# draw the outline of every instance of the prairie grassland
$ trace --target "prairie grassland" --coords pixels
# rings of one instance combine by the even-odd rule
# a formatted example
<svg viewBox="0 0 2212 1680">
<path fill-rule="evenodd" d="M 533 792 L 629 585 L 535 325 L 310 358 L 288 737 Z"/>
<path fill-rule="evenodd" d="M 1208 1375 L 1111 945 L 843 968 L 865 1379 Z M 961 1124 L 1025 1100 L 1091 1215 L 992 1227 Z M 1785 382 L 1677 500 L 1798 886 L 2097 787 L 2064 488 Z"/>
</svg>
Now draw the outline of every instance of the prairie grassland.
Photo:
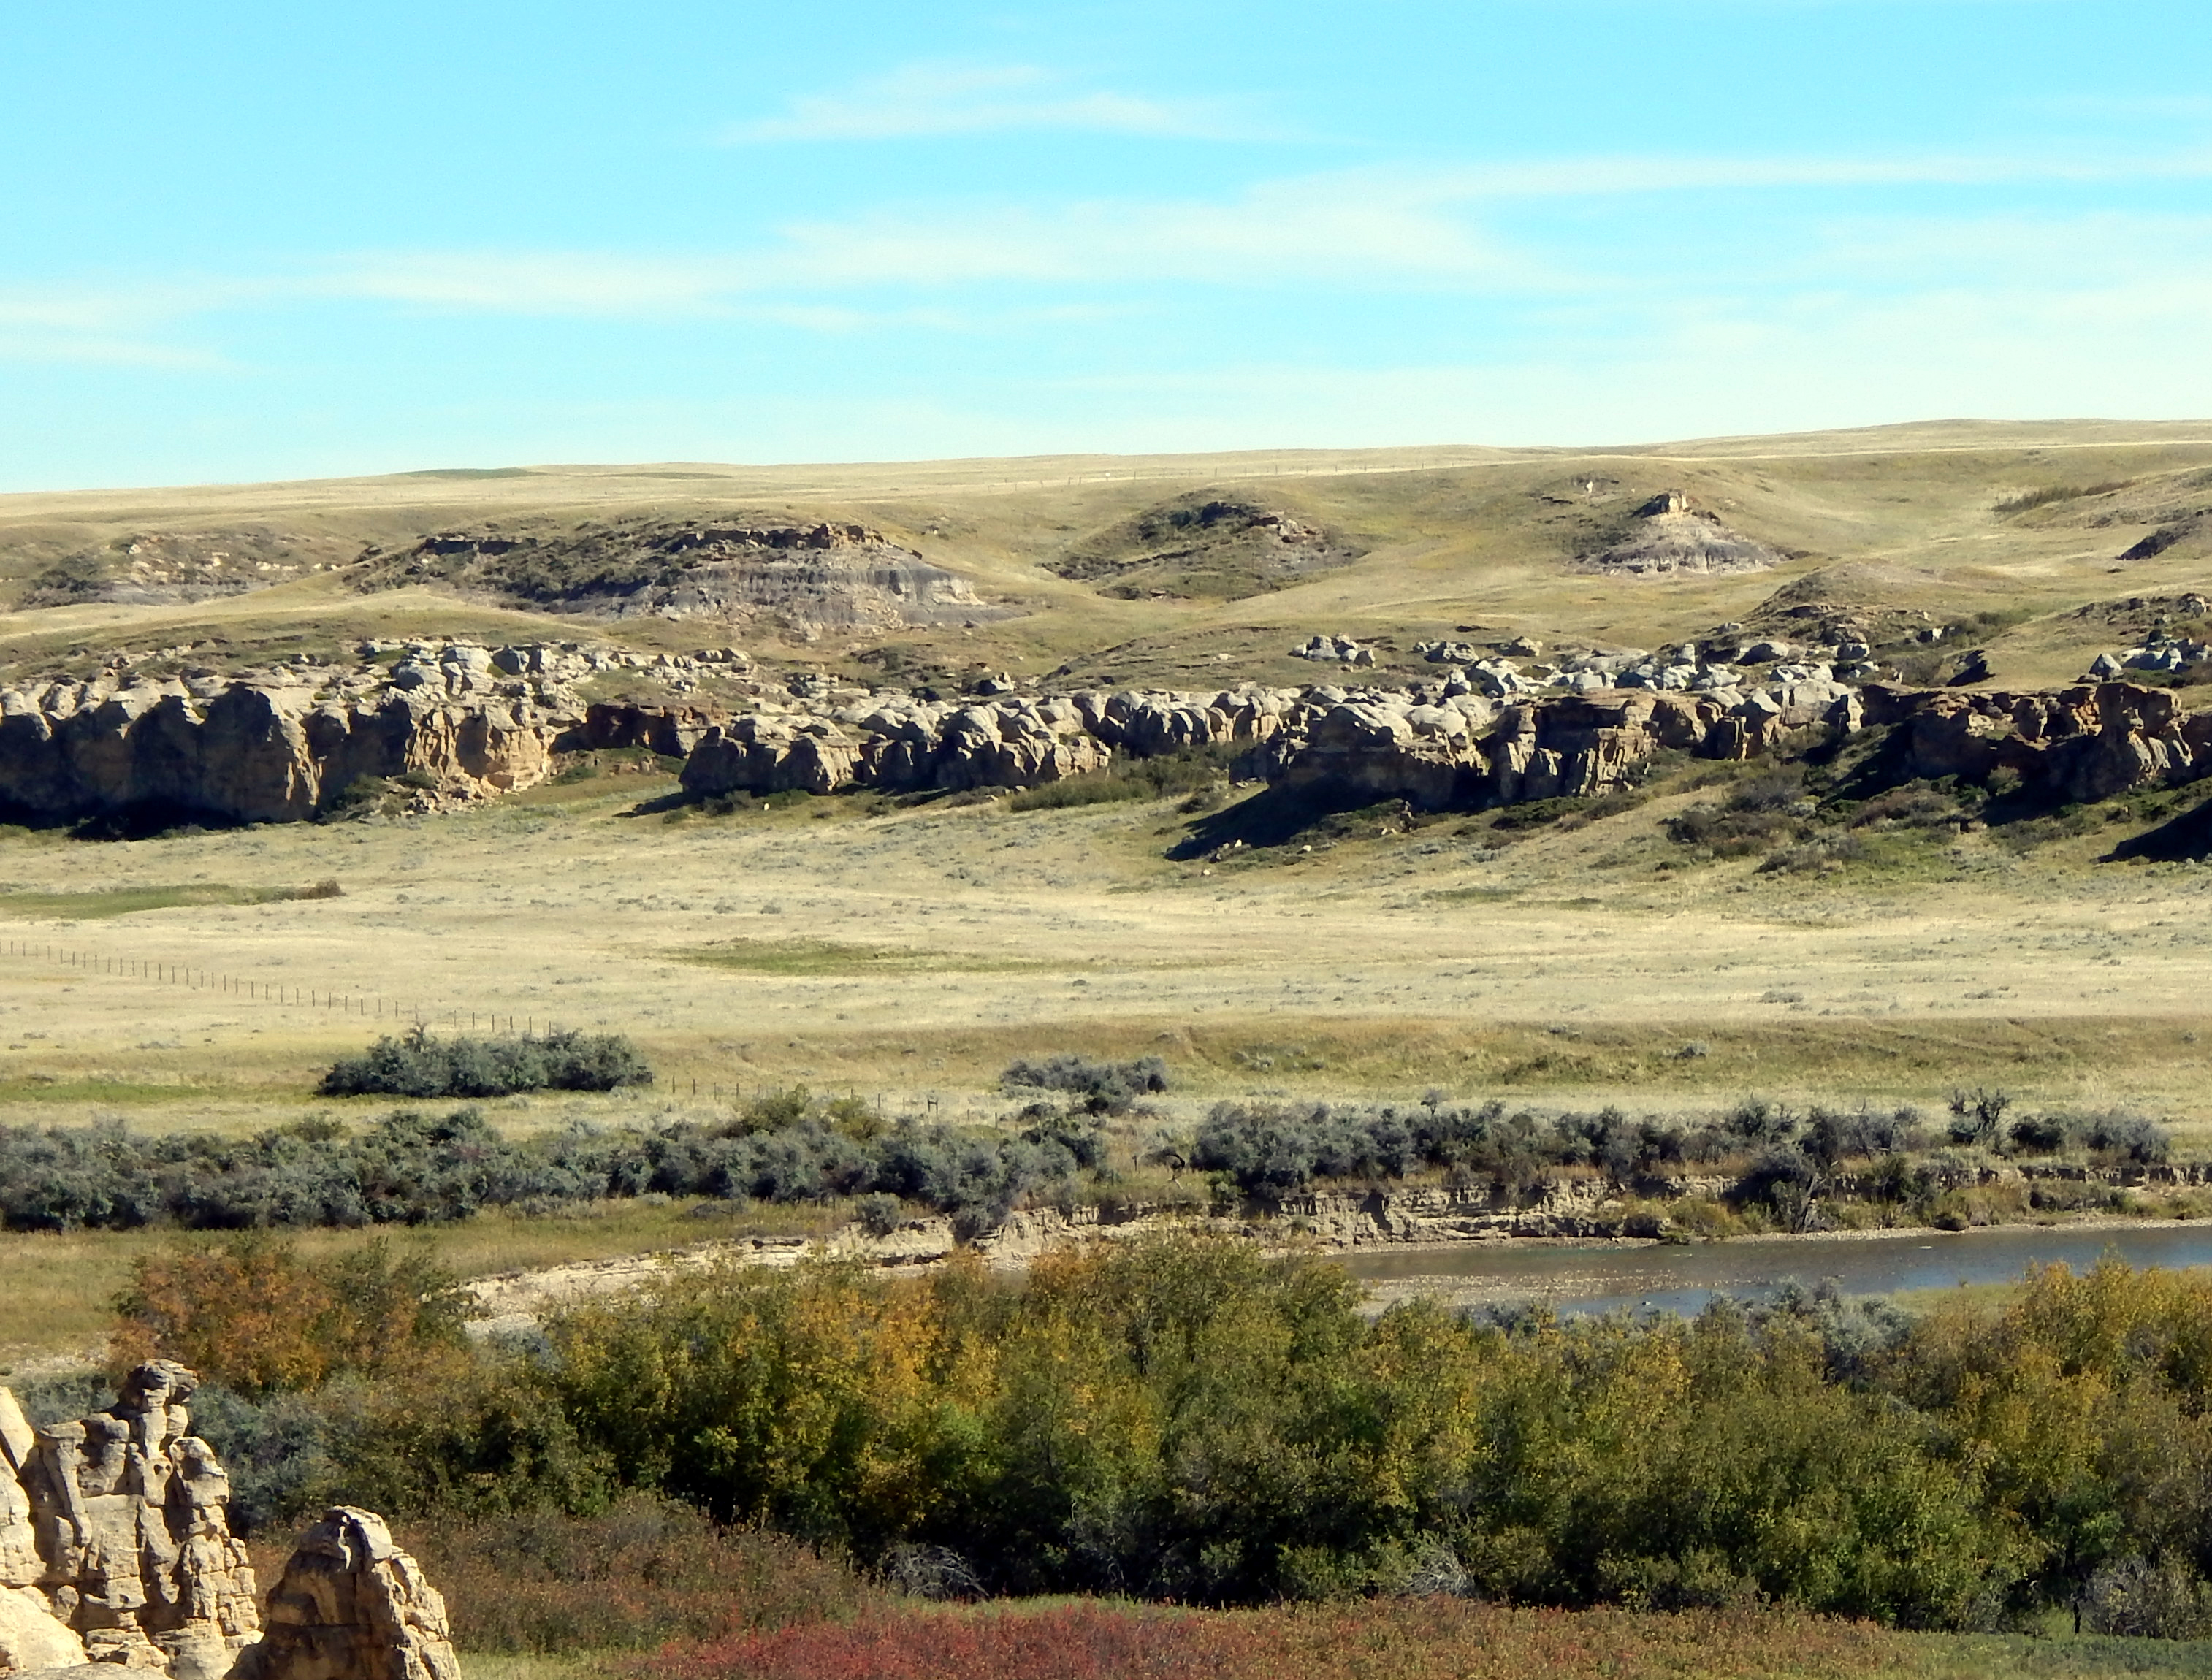
<svg viewBox="0 0 2212 1680">
<path fill-rule="evenodd" d="M 1687 1111 L 1747 1095 L 1939 1109 L 1954 1086 L 2002 1086 L 2026 1105 L 2144 1107 L 2174 1126 L 2185 1153 L 2212 1147 L 2212 946 L 2202 940 L 2212 869 L 2097 861 L 2149 818 L 2121 802 L 2020 845 L 1992 833 L 1889 839 L 1827 875 L 1760 874 L 1755 860 L 1694 863 L 1663 825 L 1705 794 L 1686 772 L 1631 809 L 1515 829 L 1474 816 L 1184 864 L 1194 819 L 1170 798 L 1050 809 L 783 798 L 719 816 L 670 804 L 676 784 L 643 762 L 434 820 L 302 825 L 102 843 L 0 830 L 0 1109 L 8 1122 L 243 1132 L 323 1108 L 367 1120 L 392 1105 L 313 1096 L 331 1059 L 419 1019 L 442 1031 L 618 1030 L 636 1039 L 664 1077 L 651 1090 L 509 1100 L 490 1112 L 511 1130 L 716 1119 L 746 1095 L 797 1083 L 978 1123 L 1008 1112 L 994 1081 L 1009 1060 L 1056 1051 L 1166 1058 L 1170 1122 L 1225 1096 L 1455 1096 Z M 2194 538 L 2119 573 L 2115 558 L 2212 465 L 2206 427 L 1947 425 L 1599 452 L 1437 450 L 784 468 L 524 469 L 301 484 L 0 498 L 0 596 L 72 546 L 254 520 L 331 543 L 388 543 L 471 521 L 602 518 L 610 512 L 867 520 L 1024 611 L 971 627 L 811 640 L 718 622 L 582 623 L 415 589 L 362 596 L 340 570 L 217 601 L 0 613 L 0 670 L 82 667 L 107 650 L 205 640 L 205 662 L 338 649 L 363 636 L 599 637 L 647 650 L 744 640 L 771 672 L 808 667 L 881 681 L 885 656 L 1082 683 L 1310 682 L 1328 674 L 1285 651 L 1314 630 L 1350 631 L 1382 646 L 1385 681 L 1423 671 L 1413 640 L 1462 634 L 1656 646 L 1800 600 L 1927 613 L 1988 643 L 2002 687 L 2061 682 L 2136 628 L 2127 598 L 2202 588 L 2207 559 Z M 1218 488 L 1347 532 L 1364 557 L 1274 594 L 1237 602 L 1109 599 L 1048 569 L 1087 535 L 1183 493 Z M 1765 574 L 1604 579 L 1565 568 L 1572 533 L 1668 486 L 1795 557 Z M 118 1236 L 73 1305 L 30 1289 L 0 1304 L 0 1344 L 57 1346 L 82 1333 L 140 1239 Z M 501 1239 L 549 1260 L 681 1240 L 642 1211 Z M 2099 513 L 2075 488 L 2135 485 Z M 10 1276 L 31 1277 L 58 1248 L 22 1249 Z M 342 897 L 298 896 L 334 877 Z"/>
<path fill-rule="evenodd" d="M 1979 834 L 1920 846 L 1911 871 L 1855 868 L 1818 878 L 1759 874 L 1751 861 L 1688 864 L 1659 825 L 1686 795 L 1509 846 L 1476 822 L 1448 822 L 1218 870 L 1162 855 L 1189 822 L 1167 803 L 1012 813 L 990 806 L 853 811 L 834 798 L 721 818 L 638 813 L 672 785 L 642 775 L 547 806 L 504 803 L 432 822 L 274 828 L 109 843 L 0 838 L 0 876 L 52 910 L 14 923 L 44 955 L 0 956 L 0 1091 L 17 1119 L 244 1129 L 297 1114 L 331 1058 L 420 1016 L 446 1031 L 572 1027 L 633 1034 L 668 1077 L 651 1091 L 526 1099 L 497 1111 L 514 1126 L 641 1120 L 689 1108 L 692 1094 L 791 1083 L 988 1107 L 996 1072 L 1013 1056 L 1050 1049 L 1166 1055 L 1181 1095 L 1451 1092 L 1691 1107 L 1743 1094 L 1931 1103 L 1956 1084 L 2001 1083 L 2030 1101 L 2152 1105 L 2185 1128 L 2207 1123 L 2212 955 L 2198 936 L 2212 872 L 2194 865 L 2095 864 L 2126 822 L 2014 855 Z M 206 882 L 246 898 L 335 876 L 343 897 L 163 904 L 88 920 L 68 913 Z"/>
</svg>

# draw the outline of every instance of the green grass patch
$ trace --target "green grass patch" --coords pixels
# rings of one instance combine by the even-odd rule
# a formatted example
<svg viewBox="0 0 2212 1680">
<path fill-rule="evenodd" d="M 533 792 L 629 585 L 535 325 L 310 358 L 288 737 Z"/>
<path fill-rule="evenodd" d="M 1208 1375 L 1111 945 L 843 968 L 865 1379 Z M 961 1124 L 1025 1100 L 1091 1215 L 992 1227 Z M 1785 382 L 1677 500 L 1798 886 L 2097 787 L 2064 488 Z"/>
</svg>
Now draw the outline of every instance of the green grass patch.
<svg viewBox="0 0 2212 1680">
<path fill-rule="evenodd" d="M 898 973 L 1001 973 L 1042 970 L 1068 966 L 1041 961 L 894 946 L 878 946 L 819 940 L 798 939 L 775 941 L 741 940 L 712 944 L 669 954 L 678 960 L 700 966 L 761 974 L 807 976 Z"/>
<path fill-rule="evenodd" d="M 343 890 L 334 879 L 296 888 L 251 888 L 223 883 L 136 886 L 73 892 L 22 891 L 0 894 L 0 914 L 27 919 L 52 919 L 76 921 L 104 919 L 144 912 L 197 906 L 236 906 L 340 897 Z"/>
<path fill-rule="evenodd" d="M 184 1083 L 157 1083 L 88 1077 L 74 1078 L 34 1075 L 0 1079 L 0 1109 L 10 1105 L 76 1105 L 143 1106 L 168 1103 L 204 1092 L 210 1093 L 221 1088 L 200 1082 Z"/>
<path fill-rule="evenodd" d="M 491 1210 L 455 1224 L 411 1228 L 404 1240 L 438 1265 L 465 1278 L 682 1248 L 709 1241 L 821 1237 L 852 1218 L 850 1199 L 786 1205 L 647 1198 L 572 1204 L 544 1214 Z M 0 1381 L 10 1361 L 76 1352 L 100 1341 L 114 1321 L 113 1300 L 127 1283 L 135 1260 L 177 1239 L 173 1228 L 124 1231 L 0 1232 L 0 1274 L 9 1280 L 7 1312 L 0 1319 Z M 307 1228 L 284 1231 L 284 1240 L 309 1258 L 352 1253 L 391 1231 L 387 1227 L 358 1230 Z"/>
<path fill-rule="evenodd" d="M 2052 484 L 2030 488 L 2002 499 L 1993 504 L 1992 511 L 2000 514 L 2013 514 L 2030 511 L 2039 507 L 2115 492 L 2128 488 L 2133 480 L 2116 480 L 2086 485 Z"/>
</svg>

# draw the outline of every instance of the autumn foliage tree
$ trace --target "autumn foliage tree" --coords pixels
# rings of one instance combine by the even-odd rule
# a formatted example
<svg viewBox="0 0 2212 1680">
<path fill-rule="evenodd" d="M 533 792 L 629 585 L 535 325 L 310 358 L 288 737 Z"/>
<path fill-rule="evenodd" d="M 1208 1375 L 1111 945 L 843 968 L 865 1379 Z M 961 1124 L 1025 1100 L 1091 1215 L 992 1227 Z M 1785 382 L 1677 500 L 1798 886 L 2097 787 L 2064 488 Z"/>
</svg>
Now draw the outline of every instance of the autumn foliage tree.
<svg viewBox="0 0 2212 1680">
<path fill-rule="evenodd" d="M 119 1364 L 160 1357 L 179 1360 L 206 1377 L 250 1395 L 316 1389 L 340 1373 L 386 1374 L 458 1342 L 467 1302 L 457 1280 L 423 1255 L 397 1251 L 382 1238 L 336 1255 L 309 1258 L 292 1243 L 251 1232 L 218 1243 L 178 1242 L 139 1257 L 129 1287 L 118 1298 L 111 1349 Z"/>
</svg>

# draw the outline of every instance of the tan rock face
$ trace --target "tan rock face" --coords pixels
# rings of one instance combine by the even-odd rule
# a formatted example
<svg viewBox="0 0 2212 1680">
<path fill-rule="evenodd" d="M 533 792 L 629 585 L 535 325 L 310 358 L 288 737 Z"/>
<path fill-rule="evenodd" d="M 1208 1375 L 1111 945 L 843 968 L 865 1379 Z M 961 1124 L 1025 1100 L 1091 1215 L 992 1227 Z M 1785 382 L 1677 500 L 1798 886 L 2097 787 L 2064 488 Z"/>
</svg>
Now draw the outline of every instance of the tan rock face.
<svg viewBox="0 0 2212 1680">
<path fill-rule="evenodd" d="M 0 1676 L 79 1666 L 88 1661 L 85 1647 L 79 1637 L 53 1615 L 50 1605 L 41 1594 L 31 1587 L 0 1587 Z"/>
<path fill-rule="evenodd" d="M 2184 713 L 2172 692 L 2116 682 L 2029 694 L 1851 687 L 1812 678 L 1750 690 L 1696 694 L 1612 690 L 1522 701 L 1487 719 L 1374 694 L 1304 715 L 1291 736 L 1270 746 L 1265 771 L 1277 784 L 1378 799 L 1400 797 L 1428 810 L 1601 794 L 1625 784 L 1658 751 L 1673 749 L 1710 759 L 1746 759 L 1784 747 L 1802 731 L 1882 727 L 1897 731 L 1897 779 L 1952 776 L 1982 783 L 1998 767 L 2069 801 L 2104 799 L 2134 788 L 2192 781 L 2212 768 L 2212 715 Z"/>
<path fill-rule="evenodd" d="M 255 1584 L 243 1544 L 229 1533 L 225 1511 L 229 1484 L 210 1447 L 190 1434 L 189 1399 L 198 1382 L 192 1373 L 173 1362 L 155 1362 L 131 1372 L 114 1407 L 78 1421 L 31 1430 L 8 1391 L 0 1390 L 0 1449 L 8 1473 L 0 1477 L 0 1586 L 15 1595 L 9 1614 L 25 1624 L 21 1640 L 55 1647 L 52 1630 L 27 1615 L 40 1606 L 72 1642 L 68 1663 L 92 1660 L 162 1671 L 181 1680 L 218 1680 L 258 1628 Z M 0 1671 L 67 1664 L 0 1659 Z"/>
<path fill-rule="evenodd" d="M 946 703 L 896 694 L 823 714 L 746 716 L 708 731 L 699 740 L 684 772 L 684 786 L 693 793 L 769 792 L 794 789 L 822 793 L 855 785 L 897 792 L 988 787 L 1028 788 L 1106 768 L 1117 753 L 1140 758 L 1214 743 L 1259 744 L 1281 731 L 1285 710 L 1297 707 L 1297 692 L 1246 689 L 1212 694 L 1082 693 L 1061 697 L 1002 696 Z"/>
<path fill-rule="evenodd" d="M 459 698 L 429 688 L 318 703 L 310 693 L 232 683 L 207 699 L 147 685 L 100 697 L 58 688 L 38 696 L 16 690 L 0 697 L 0 803 L 58 821 L 155 809 L 237 822 L 287 822 L 311 817 L 358 779 L 424 772 L 447 793 L 467 798 L 532 786 L 548 773 L 553 745 L 568 724 L 522 701 Z"/>
<path fill-rule="evenodd" d="M 426 1581 L 415 1561 L 396 1545 L 380 1516 L 353 1507 L 333 1507 L 304 1536 L 270 1598 L 268 1630 L 263 1639 L 242 1653 L 230 1680 L 459 1680 L 442 1598 Z"/>
<path fill-rule="evenodd" d="M 1906 735 L 1913 775 L 1932 778 L 1952 774 L 1978 781 L 2002 767 L 2071 801 L 2086 802 L 2111 797 L 2136 787 L 2195 779 L 2212 763 L 2212 715 L 2184 713 L 2173 691 L 2112 682 L 2041 694 L 1940 692 L 1930 694 L 1870 688 L 1867 690 L 1867 722 L 1899 725 Z"/>
</svg>

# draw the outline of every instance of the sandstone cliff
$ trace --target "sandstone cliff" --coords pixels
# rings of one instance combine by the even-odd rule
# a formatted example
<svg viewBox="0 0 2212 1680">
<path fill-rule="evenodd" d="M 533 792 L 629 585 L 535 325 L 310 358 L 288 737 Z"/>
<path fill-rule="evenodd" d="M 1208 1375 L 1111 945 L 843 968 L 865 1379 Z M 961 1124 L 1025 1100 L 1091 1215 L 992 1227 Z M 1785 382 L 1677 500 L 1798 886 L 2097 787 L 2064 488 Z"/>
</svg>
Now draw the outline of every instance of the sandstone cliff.
<svg viewBox="0 0 2212 1680">
<path fill-rule="evenodd" d="M 1688 693 L 1610 691 L 1523 700 L 1486 712 L 1471 696 L 1373 693 L 1344 699 L 1282 739 L 1262 765 L 1273 781 L 1294 789 L 1376 800 L 1396 797 L 1428 810 L 1603 794 L 1632 780 L 1641 765 L 1663 749 L 1727 761 L 1788 750 L 1812 731 L 1850 733 L 1868 727 L 1893 731 L 1887 774 L 1895 781 L 1954 776 L 1980 784 L 2002 767 L 2031 789 L 2060 801 L 2093 801 L 2138 787 L 2191 782 L 2212 768 L 2212 716 L 2184 713 L 2172 692 L 2111 682 L 2037 695 L 1912 690 L 1874 684 L 1856 688 L 1815 677 L 1751 688 Z"/>
<path fill-rule="evenodd" d="M 0 805 L 42 821 L 154 811 L 234 822 L 288 822 L 316 815 L 361 778 L 410 777 L 426 790 L 464 797 L 525 788 L 543 779 L 564 720 L 544 714 L 526 700 L 456 700 L 420 690 L 335 699 L 303 688 L 266 688 L 238 682 L 201 694 L 179 682 L 53 684 L 41 692 L 0 692 Z"/>
<path fill-rule="evenodd" d="M 1466 674 L 1407 688 L 1234 688 L 1207 694 L 1129 692 L 994 697 L 946 703 L 890 694 L 844 707 L 798 704 L 757 712 L 704 730 L 682 775 L 692 793 L 1028 787 L 1103 767 L 1116 755 L 1139 759 L 1205 745 L 1242 747 L 1239 773 L 1317 798 L 1370 802 L 1399 798 L 1431 811 L 1601 794 L 1634 780 L 1654 755 L 1670 750 L 1709 759 L 1743 760 L 1873 727 L 1893 732 L 1893 779 L 1956 777 L 1984 783 L 2000 767 L 2056 798 L 2081 802 L 2142 786 L 2195 780 L 2212 762 L 2212 717 L 2184 713 L 2171 692 L 2113 682 L 2028 695 L 1846 685 L 1812 671 L 1782 667 L 1764 684 L 1737 678 L 1687 691 L 1647 686 L 1540 694 L 1520 684 L 1481 693 Z"/>
<path fill-rule="evenodd" d="M 2108 680 L 2044 694 L 1907 688 L 1835 680 L 1843 665 L 1771 642 L 1740 651 L 1743 664 L 1711 664 L 1694 651 L 1594 652 L 1527 669 L 1505 657 L 1477 659 L 1410 688 L 1247 685 L 1212 692 L 1021 693 L 1006 678 L 957 701 L 837 686 L 823 676 L 760 680 L 736 650 L 649 656 L 568 646 L 485 646 L 368 644 L 352 670 L 302 661 L 257 672 L 154 679 L 120 666 L 84 681 L 51 680 L 0 689 L 0 810 L 35 822 L 147 815 L 224 822 L 287 822 L 325 813 L 359 785 L 397 783 L 420 810 L 527 788 L 548 776 L 560 752 L 638 748 L 686 761 L 682 779 L 691 794 L 1025 788 L 1191 748 L 1236 748 L 1240 773 L 1316 799 L 1367 802 L 1401 798 L 1432 811 L 1600 794 L 1633 780 L 1657 752 L 1743 760 L 1869 727 L 1890 733 L 1894 779 L 2008 775 L 2057 799 L 2079 802 L 2198 778 L 2212 762 L 2212 716 L 2185 713 L 2174 691 Z M 600 671 L 639 672 L 666 691 L 663 703 L 586 702 L 574 684 Z"/>
<path fill-rule="evenodd" d="M 899 791 L 993 786 L 1023 789 L 1107 767 L 1115 751 L 1139 759 L 1210 744 L 1256 744 L 1271 739 L 1303 703 L 1297 692 L 1249 688 L 1206 695 L 1085 692 L 1062 697 L 1002 696 L 946 703 L 890 694 L 846 707 L 751 715 L 708 732 L 694 750 L 682 776 L 687 790 L 699 795 L 799 789 L 821 794 L 854 785 Z"/>
</svg>

